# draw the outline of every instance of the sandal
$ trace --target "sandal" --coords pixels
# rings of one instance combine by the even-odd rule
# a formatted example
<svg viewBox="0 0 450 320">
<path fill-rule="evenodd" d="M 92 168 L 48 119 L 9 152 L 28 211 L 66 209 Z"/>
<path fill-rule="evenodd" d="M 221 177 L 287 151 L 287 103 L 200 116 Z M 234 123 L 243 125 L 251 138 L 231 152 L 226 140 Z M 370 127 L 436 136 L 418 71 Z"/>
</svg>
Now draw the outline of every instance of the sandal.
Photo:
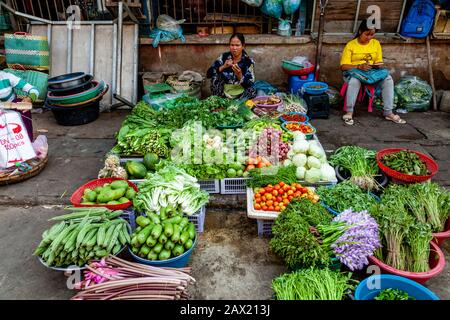
<svg viewBox="0 0 450 320">
<path fill-rule="evenodd" d="M 353 121 L 352 116 L 348 115 L 345 115 L 341 118 L 343 119 L 345 124 L 349 125 L 353 125 L 354 123 L 354 119 Z"/>
<path fill-rule="evenodd" d="M 393 123 L 402 124 L 406 124 L 406 121 L 400 118 L 400 116 L 396 115 L 392 115 L 394 116 L 385 116 L 385 119 L 391 121 L 395 122 Z"/>
</svg>

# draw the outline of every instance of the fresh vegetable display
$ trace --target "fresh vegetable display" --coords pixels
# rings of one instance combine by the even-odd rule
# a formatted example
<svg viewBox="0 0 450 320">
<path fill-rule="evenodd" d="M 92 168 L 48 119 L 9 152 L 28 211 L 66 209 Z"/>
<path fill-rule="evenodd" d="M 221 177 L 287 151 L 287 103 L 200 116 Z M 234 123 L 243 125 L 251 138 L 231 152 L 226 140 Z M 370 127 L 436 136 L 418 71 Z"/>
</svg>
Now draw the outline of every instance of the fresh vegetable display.
<svg viewBox="0 0 450 320">
<path fill-rule="evenodd" d="M 273 163 L 277 163 L 279 161 L 286 160 L 289 149 L 289 145 L 281 140 L 282 131 L 272 128 L 264 128 L 261 133 L 255 145 L 251 148 L 249 152 L 249 156 L 255 158 L 258 156 L 264 157 Z"/>
<path fill-rule="evenodd" d="M 406 292 L 399 289 L 389 288 L 380 291 L 377 296 L 374 297 L 374 300 L 416 300 L 415 298 L 411 296 Z"/>
<path fill-rule="evenodd" d="M 327 186 L 322 186 L 317 189 L 317 193 L 320 197 L 322 202 L 335 211 L 340 213 L 347 209 L 351 209 L 356 212 L 366 210 L 376 203 L 375 198 L 371 194 L 366 191 L 364 191 L 349 181 L 345 181 L 331 187 Z"/>
<path fill-rule="evenodd" d="M 307 141 L 304 134 L 299 132 L 295 132 L 293 144 L 290 151 L 288 153 L 288 158 L 284 162 L 284 166 L 294 165 L 296 168 L 296 175 L 298 180 L 305 181 L 312 184 L 319 182 L 332 182 L 336 180 L 335 170 L 328 164 L 325 152 L 318 142 L 314 140 Z"/>
<path fill-rule="evenodd" d="M 95 188 L 94 190 L 87 188 L 83 190 L 83 196 L 81 200 L 81 204 L 86 205 L 100 205 L 98 204 L 114 205 L 121 204 L 129 202 L 133 200 L 136 194 L 136 192 L 134 188 L 130 186 L 126 180 L 116 180 L 110 183 L 105 183 L 103 186 Z"/>
<path fill-rule="evenodd" d="M 343 300 L 345 295 L 346 294 L 351 292 L 355 287 L 356 282 L 351 280 L 352 273 L 344 273 L 332 271 L 328 269 L 314 269 L 304 269 L 282 275 L 276 278 L 272 282 L 272 286 L 277 300 Z"/>
<path fill-rule="evenodd" d="M 410 175 L 421 175 L 421 176 L 429 174 L 426 164 L 421 160 L 417 154 L 411 151 L 407 150 L 402 150 L 402 151 L 386 154 L 382 159 L 383 164 L 392 169 L 399 172 Z"/>
<path fill-rule="evenodd" d="M 379 186 L 375 178 L 379 170 L 375 157 L 377 153 L 373 150 L 370 150 L 356 146 L 344 146 L 337 149 L 329 159 L 329 163 L 334 166 L 340 165 L 339 166 L 349 171 L 351 176 L 348 180 L 363 189 L 371 191 L 372 190 L 378 190 Z"/>
<path fill-rule="evenodd" d="M 42 234 L 42 240 L 32 255 L 40 257 L 46 265 L 60 267 L 73 265 L 82 266 L 91 260 L 100 259 L 111 254 L 116 254 L 127 244 L 131 241 L 128 228 L 128 223 L 119 217 L 123 214 L 123 211 L 112 211 L 105 208 L 76 208 L 68 207 L 69 214 L 54 217 L 49 220 L 58 222 Z"/>
<path fill-rule="evenodd" d="M 246 167 L 244 171 L 249 172 L 254 169 L 259 169 L 272 166 L 271 162 L 265 158 L 260 156 L 254 157 L 256 158 L 249 157 L 246 163 Z"/>
<path fill-rule="evenodd" d="M 280 118 L 281 118 L 285 121 L 290 122 L 306 122 L 307 119 L 306 116 L 299 113 L 285 113 L 287 114 L 283 114 Z"/>
<path fill-rule="evenodd" d="M 184 213 L 190 216 L 194 214 L 209 201 L 209 194 L 201 190 L 196 178 L 189 175 L 183 170 L 173 165 L 169 165 L 158 171 L 150 176 L 143 182 L 139 186 L 139 191 L 136 195 L 133 202 L 135 209 L 141 212 L 161 212 L 169 208 L 173 209 L 177 212 Z"/>
<path fill-rule="evenodd" d="M 126 261 L 111 255 L 99 261 L 89 264 L 89 269 L 84 272 L 84 280 L 75 284 L 75 288 L 81 291 L 76 294 L 71 300 L 176 300 L 180 299 L 184 300 L 190 298 L 187 290 L 187 286 L 195 283 L 195 279 L 190 275 L 192 269 L 188 268 L 168 269 L 155 267 Z"/>
<path fill-rule="evenodd" d="M 260 117 L 259 119 L 255 119 L 247 122 L 244 127 L 245 129 L 249 129 L 251 130 L 258 136 L 264 129 L 269 128 L 273 128 L 282 132 L 282 135 L 281 135 L 283 142 L 287 142 L 291 140 L 292 140 L 293 137 L 291 133 L 282 130 L 282 128 L 280 124 L 279 123 L 278 119 L 273 119 L 269 117 Z"/>
<path fill-rule="evenodd" d="M 298 112 L 306 114 L 307 112 L 307 105 L 305 101 L 301 98 L 300 97 L 295 95 L 290 94 L 288 95 L 287 95 L 283 98 L 284 102 L 284 112 Z"/>
<path fill-rule="evenodd" d="M 142 258 L 150 260 L 165 260 L 182 255 L 186 251 L 192 248 L 196 235 L 195 225 L 180 213 L 168 207 L 162 208 L 159 215 L 153 212 L 147 212 L 145 216 L 138 216 L 135 223 L 139 226 L 131 235 L 131 249 L 134 254 Z"/>
<path fill-rule="evenodd" d="M 312 125 L 301 123 L 287 123 L 286 125 L 285 123 L 285 128 L 290 131 L 296 131 L 301 132 L 305 134 L 309 134 L 314 133 L 314 129 L 310 126 Z"/>
<path fill-rule="evenodd" d="M 248 175 L 249 178 L 246 182 L 247 186 L 253 188 L 258 187 L 262 187 L 268 185 L 274 185 L 281 181 L 286 184 L 290 185 L 297 182 L 296 174 L 296 170 L 295 166 L 289 166 L 284 167 L 280 166 L 272 166 L 268 167 L 254 168 L 250 171 Z"/>
<path fill-rule="evenodd" d="M 294 198 L 305 198 L 314 203 L 318 203 L 319 197 L 309 188 L 303 187 L 297 183 L 293 183 L 290 185 L 280 182 L 274 185 L 270 184 L 264 187 L 254 189 L 254 206 L 255 210 L 271 211 L 275 211 L 279 212 L 284 210 Z"/>
<path fill-rule="evenodd" d="M 275 105 L 281 103 L 282 100 L 277 96 L 276 95 L 272 95 L 265 98 L 258 97 L 252 100 L 257 105 Z"/>
</svg>

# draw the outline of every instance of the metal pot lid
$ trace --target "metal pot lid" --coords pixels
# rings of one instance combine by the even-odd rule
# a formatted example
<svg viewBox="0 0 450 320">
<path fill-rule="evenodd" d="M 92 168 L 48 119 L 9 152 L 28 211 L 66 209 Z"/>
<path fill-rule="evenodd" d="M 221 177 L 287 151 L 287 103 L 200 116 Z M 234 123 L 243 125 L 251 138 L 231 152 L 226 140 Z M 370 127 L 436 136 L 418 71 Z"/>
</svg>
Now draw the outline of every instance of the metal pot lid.
<svg viewBox="0 0 450 320">
<path fill-rule="evenodd" d="M 75 73 L 65 74 L 48 79 L 48 85 L 59 84 L 71 81 L 82 79 L 86 74 L 83 72 L 77 72 Z"/>
</svg>

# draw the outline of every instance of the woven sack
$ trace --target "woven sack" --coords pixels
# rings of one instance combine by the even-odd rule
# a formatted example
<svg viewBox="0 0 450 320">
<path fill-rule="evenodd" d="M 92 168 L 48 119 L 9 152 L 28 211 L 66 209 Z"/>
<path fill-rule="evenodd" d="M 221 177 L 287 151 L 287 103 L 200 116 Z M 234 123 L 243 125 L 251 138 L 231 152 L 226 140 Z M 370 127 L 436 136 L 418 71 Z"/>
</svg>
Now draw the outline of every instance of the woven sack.
<svg viewBox="0 0 450 320">
<path fill-rule="evenodd" d="M 26 82 L 36 87 L 39 91 L 39 96 L 36 102 L 41 102 L 45 101 L 47 95 L 48 81 L 49 75 L 45 73 L 37 71 L 29 70 L 20 70 L 10 68 L 2 70 L 12 74 L 22 79 Z M 22 90 L 14 89 L 15 93 L 19 98 L 23 98 L 29 95 Z"/>
<path fill-rule="evenodd" d="M 49 70 L 49 46 L 47 37 L 39 36 L 34 36 L 30 34 L 21 32 L 17 32 L 13 34 L 5 34 L 5 52 L 7 64 L 10 68 L 15 64 L 23 65 L 26 69 L 30 69 L 34 70 L 43 71 Z"/>
</svg>

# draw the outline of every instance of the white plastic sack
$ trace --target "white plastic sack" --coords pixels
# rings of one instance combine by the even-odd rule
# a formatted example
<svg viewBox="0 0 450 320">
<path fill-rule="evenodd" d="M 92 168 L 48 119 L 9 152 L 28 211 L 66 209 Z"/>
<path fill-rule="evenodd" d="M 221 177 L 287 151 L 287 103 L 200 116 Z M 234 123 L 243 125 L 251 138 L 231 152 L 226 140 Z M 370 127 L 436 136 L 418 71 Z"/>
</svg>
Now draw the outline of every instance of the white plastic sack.
<svg viewBox="0 0 450 320">
<path fill-rule="evenodd" d="M 14 166 L 18 162 L 23 162 L 35 158 L 36 154 L 34 150 L 27 131 L 23 123 L 19 112 L 7 110 L 8 111 L 0 111 L 0 168 L 9 168 Z"/>
</svg>

